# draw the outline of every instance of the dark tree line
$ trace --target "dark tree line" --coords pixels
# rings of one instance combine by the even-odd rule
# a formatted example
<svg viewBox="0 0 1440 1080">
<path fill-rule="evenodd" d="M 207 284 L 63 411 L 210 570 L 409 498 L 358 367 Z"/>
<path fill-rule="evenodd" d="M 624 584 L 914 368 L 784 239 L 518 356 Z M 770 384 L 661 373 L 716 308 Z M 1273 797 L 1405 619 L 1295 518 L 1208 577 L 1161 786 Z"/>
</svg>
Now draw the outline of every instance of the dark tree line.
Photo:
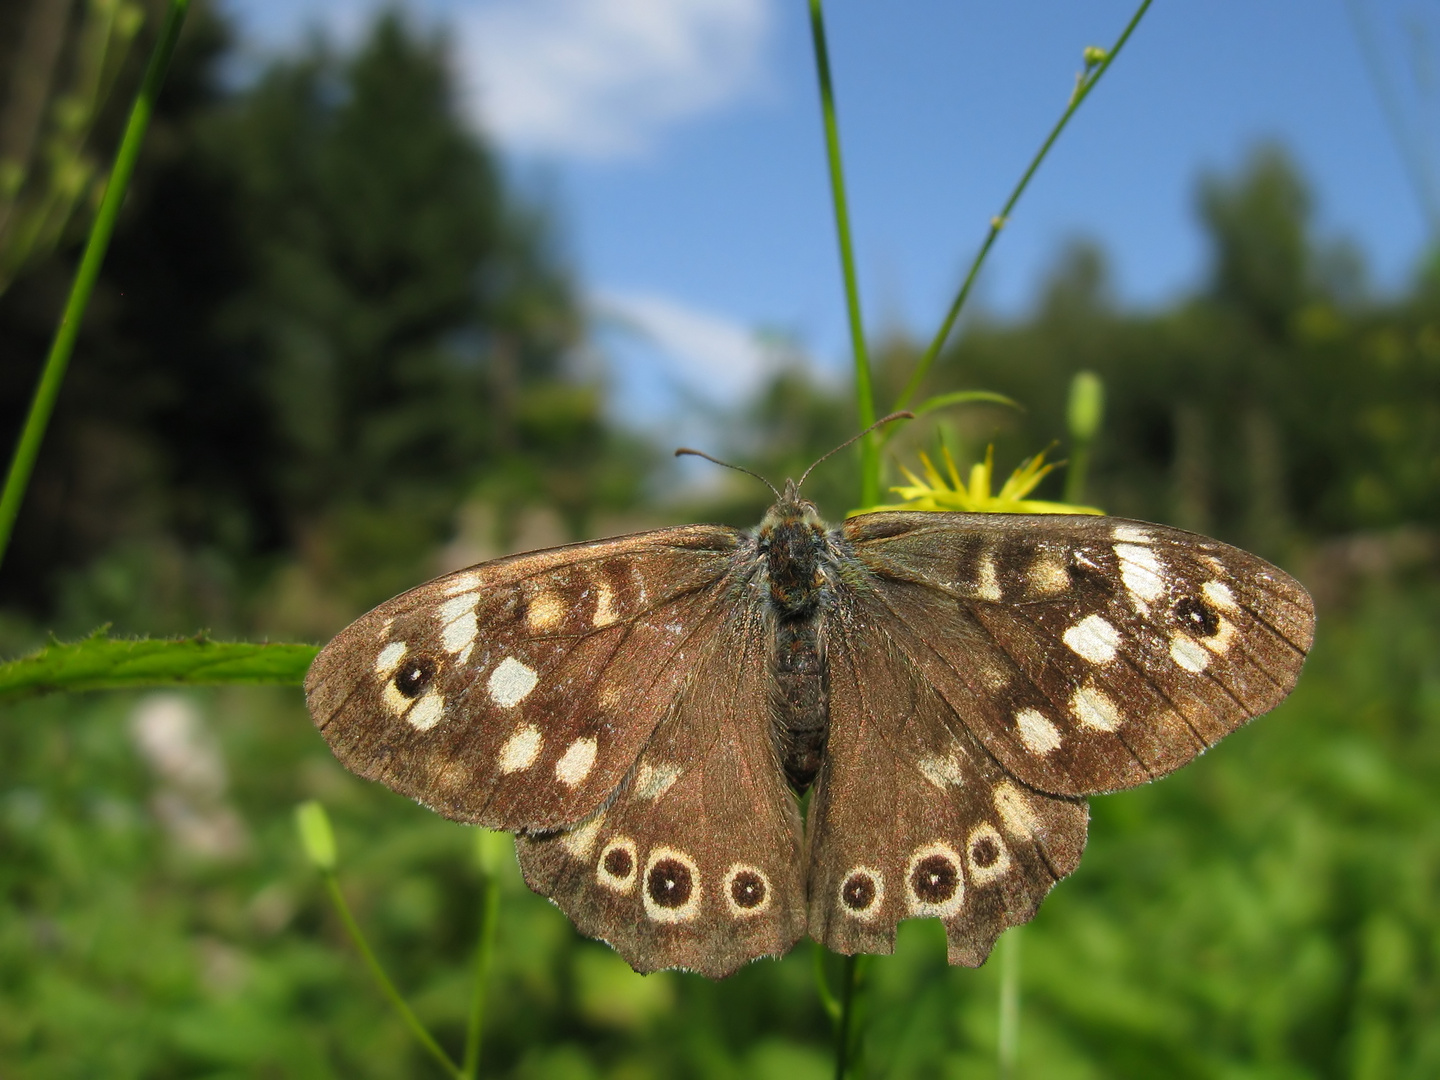
<svg viewBox="0 0 1440 1080">
<path fill-rule="evenodd" d="M 628 501 L 637 483 L 636 449 L 604 423 L 600 388 L 572 376 L 568 359 L 582 332 L 574 287 L 543 210 L 516 194 L 488 146 L 460 116 L 443 42 L 416 32 L 398 15 L 384 15 L 352 55 L 317 44 L 297 58 L 276 61 L 244 89 L 228 89 L 219 76 L 230 42 L 219 18 L 201 7 L 185 33 L 0 583 L 8 603 L 51 614 L 75 572 L 109 556 L 140 591 L 176 574 L 175 560 L 223 593 L 242 593 L 279 559 L 299 554 L 331 583 L 355 582 L 360 597 L 404 583 L 451 528 L 458 503 L 479 490 L 504 508 L 537 501 L 556 507 L 577 534 L 594 508 Z M 74 244 L 31 269 L 0 300 L 0 426 L 16 432 L 78 253 Z M 165 566 L 143 568 L 156 550 L 174 554 Z M 212 617 L 243 624 L 242 613 L 216 610 Z"/>
</svg>

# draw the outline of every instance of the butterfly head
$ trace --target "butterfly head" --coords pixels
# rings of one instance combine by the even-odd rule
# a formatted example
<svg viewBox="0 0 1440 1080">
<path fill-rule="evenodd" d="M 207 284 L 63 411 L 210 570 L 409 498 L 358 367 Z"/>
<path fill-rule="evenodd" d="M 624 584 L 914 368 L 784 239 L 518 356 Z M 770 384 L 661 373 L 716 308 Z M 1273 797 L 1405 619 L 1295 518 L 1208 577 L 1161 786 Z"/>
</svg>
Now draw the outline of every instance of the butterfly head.
<svg viewBox="0 0 1440 1080">
<path fill-rule="evenodd" d="M 825 543 L 826 526 L 814 504 L 801 498 L 795 481 L 787 480 L 784 491 L 766 513 L 756 533 L 757 550 L 766 563 L 771 599 L 787 614 L 800 614 L 813 609 L 818 602 L 824 578 L 820 563 Z"/>
</svg>

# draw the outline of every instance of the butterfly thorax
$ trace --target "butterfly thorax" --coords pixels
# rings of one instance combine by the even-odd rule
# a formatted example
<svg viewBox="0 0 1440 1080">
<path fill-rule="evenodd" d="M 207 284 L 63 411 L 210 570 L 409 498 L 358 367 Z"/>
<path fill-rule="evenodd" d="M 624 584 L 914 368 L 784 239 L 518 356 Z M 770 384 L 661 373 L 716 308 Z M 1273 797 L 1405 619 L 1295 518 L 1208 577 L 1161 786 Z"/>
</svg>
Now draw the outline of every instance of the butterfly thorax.
<svg viewBox="0 0 1440 1080">
<path fill-rule="evenodd" d="M 787 482 L 784 496 L 766 513 L 756 537 L 768 590 L 767 629 L 773 639 L 770 654 L 770 697 L 776 749 L 791 787 L 800 793 L 813 782 L 823 760 L 828 731 L 828 694 L 822 622 L 828 591 L 830 551 L 826 528 L 813 504 L 800 499 L 793 482 Z"/>
</svg>

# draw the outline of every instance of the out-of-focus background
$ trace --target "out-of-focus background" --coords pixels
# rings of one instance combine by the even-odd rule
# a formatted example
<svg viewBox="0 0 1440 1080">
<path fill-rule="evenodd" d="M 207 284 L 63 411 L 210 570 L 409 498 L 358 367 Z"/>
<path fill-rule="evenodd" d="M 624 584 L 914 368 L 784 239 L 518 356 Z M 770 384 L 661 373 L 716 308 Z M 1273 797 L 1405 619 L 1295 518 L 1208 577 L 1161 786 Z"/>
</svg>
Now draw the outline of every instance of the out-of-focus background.
<svg viewBox="0 0 1440 1080">
<path fill-rule="evenodd" d="M 856 430 L 804 4 L 764 0 L 430 0 L 397 10 L 343 0 L 196 0 L 0 580 L 0 647 L 6 656 L 89 630 L 320 641 L 375 602 L 440 571 L 526 547 L 689 520 L 756 521 L 767 493 L 750 479 L 668 457 L 684 441 L 783 479 Z M 1163 784 L 1094 800 L 1089 853 L 1023 935 L 1017 1076 L 1430 1077 L 1440 1074 L 1440 616 L 1440 15 L 1410 0 L 1184 5 L 1159 0 L 1022 200 L 928 391 L 999 390 L 1025 405 L 945 413 L 942 434 L 966 463 L 994 444 L 1001 469 L 1066 437 L 1065 393 L 1075 371 L 1098 372 L 1107 394 L 1086 501 L 1216 535 L 1277 560 L 1310 586 L 1321 612 L 1317 645 L 1298 691 L 1283 707 Z M 430 1067 L 364 977 L 294 840 L 290 812 L 304 798 L 323 799 L 340 830 L 342 885 L 415 1008 L 450 1047 L 462 1040 L 477 909 L 471 834 L 341 771 L 319 741 L 295 691 L 52 698 L 5 709 L 0 734 L 0 1076 L 423 1076 Z M 1131 11 L 1112 1 L 931 2 L 828 13 L 865 305 L 883 407 L 902 385 L 1004 197 L 1066 101 L 1085 45 L 1111 43 Z M 533 1077 L 829 1076 L 829 1025 L 815 994 L 808 947 L 715 985 L 685 974 L 635 975 L 507 873 L 485 1054 L 486 1075 Z M 12 0 L 0 9 L 0 432 L 17 432 L 163 5 L 153 0 Z M 897 956 L 872 964 L 865 1016 L 869 1073 L 883 1077 L 995 1075 L 998 971 L 947 970 L 938 923 L 905 923 Z M 836 517 L 857 500 L 852 460 L 840 456 L 815 475 L 808 492 Z M 891 444 L 908 464 L 938 436 L 927 419 Z"/>
</svg>

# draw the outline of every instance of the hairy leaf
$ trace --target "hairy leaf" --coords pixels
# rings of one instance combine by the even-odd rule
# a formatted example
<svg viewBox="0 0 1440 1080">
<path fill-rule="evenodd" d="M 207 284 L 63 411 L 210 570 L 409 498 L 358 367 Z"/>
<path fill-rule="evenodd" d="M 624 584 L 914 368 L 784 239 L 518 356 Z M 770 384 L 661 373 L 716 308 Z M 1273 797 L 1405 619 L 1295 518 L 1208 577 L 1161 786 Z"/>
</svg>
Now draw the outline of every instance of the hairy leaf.
<svg viewBox="0 0 1440 1080">
<path fill-rule="evenodd" d="M 115 639 L 102 631 L 72 644 L 55 641 L 33 655 L 0 664 L 0 702 L 50 692 L 184 685 L 263 684 L 299 686 L 318 648 L 307 644 L 283 643 L 215 642 L 201 635 L 184 639 Z"/>
</svg>

